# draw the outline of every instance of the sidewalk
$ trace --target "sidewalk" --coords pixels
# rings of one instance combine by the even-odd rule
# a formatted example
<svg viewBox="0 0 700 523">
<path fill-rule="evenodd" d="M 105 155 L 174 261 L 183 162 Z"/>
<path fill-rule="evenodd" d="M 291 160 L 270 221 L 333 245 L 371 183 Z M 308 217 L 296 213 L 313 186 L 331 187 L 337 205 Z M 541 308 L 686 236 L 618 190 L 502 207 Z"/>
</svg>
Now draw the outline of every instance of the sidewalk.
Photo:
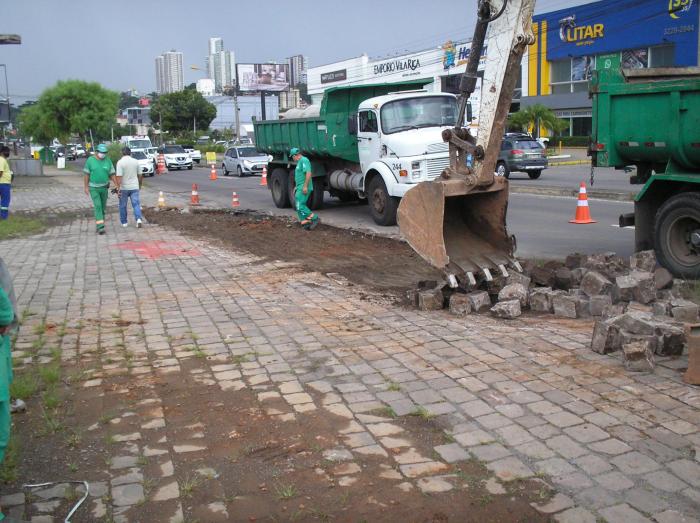
<svg viewBox="0 0 700 523">
<path fill-rule="evenodd" d="M 700 389 L 682 383 L 677 360 L 668 360 L 651 374 L 627 373 L 618 358 L 590 352 L 591 324 L 530 316 L 509 323 L 478 315 L 459 320 L 443 312 L 421 312 L 403 309 L 363 289 L 285 264 L 234 251 L 156 226 L 121 229 L 114 213 L 108 219 L 106 236 L 95 236 L 91 219 L 83 218 L 32 237 L 2 242 L 2 255 L 9 265 L 25 320 L 15 350 L 18 375 L 59 358 L 67 377 L 61 422 L 72 431 L 42 438 L 40 428 L 28 421 L 42 410 L 38 397 L 29 401 L 30 414 L 15 417 L 15 437 L 37 456 L 22 454 L 19 478 L 0 500 L 14 514 L 53 515 L 65 499 L 65 489 L 45 489 L 30 499 L 18 488 L 22 480 L 76 479 L 90 481 L 92 495 L 80 510 L 84 521 L 248 521 L 274 517 L 303 521 L 319 519 L 409 521 L 443 512 L 464 507 L 483 519 L 519 499 L 528 479 L 557 494 L 535 511 L 528 503 L 518 505 L 500 519 L 572 522 L 693 521 L 700 505 Z M 76 189 L 76 180 L 67 177 L 49 198 L 25 192 L 23 205 L 42 205 Z M 461 464 L 485 471 L 472 477 Z M 264 429 L 252 443 L 247 430 Z M 80 434 L 80 444 L 70 446 L 70 434 Z"/>
</svg>

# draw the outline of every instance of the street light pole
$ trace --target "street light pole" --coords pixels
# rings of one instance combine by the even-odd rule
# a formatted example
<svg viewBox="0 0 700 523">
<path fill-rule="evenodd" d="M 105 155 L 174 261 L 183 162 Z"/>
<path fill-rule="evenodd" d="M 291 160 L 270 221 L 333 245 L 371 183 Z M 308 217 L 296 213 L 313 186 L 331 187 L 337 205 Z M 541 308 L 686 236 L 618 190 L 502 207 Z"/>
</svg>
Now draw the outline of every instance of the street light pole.
<svg viewBox="0 0 700 523">
<path fill-rule="evenodd" d="M 0 64 L 4 70 L 4 74 L 6 89 L 7 112 L 8 118 L 8 125 L 12 123 L 11 110 L 9 88 L 7 72 L 7 68 L 6 64 Z"/>
</svg>

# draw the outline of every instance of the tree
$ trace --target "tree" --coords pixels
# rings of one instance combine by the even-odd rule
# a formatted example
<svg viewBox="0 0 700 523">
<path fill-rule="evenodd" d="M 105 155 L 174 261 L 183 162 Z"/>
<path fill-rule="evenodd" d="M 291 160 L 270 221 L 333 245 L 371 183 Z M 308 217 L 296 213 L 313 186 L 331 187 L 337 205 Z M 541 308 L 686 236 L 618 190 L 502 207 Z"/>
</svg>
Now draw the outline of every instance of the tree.
<svg viewBox="0 0 700 523">
<path fill-rule="evenodd" d="M 196 83 L 194 82 L 186 86 L 185 87 L 184 89 L 187 90 L 196 90 Z"/>
<path fill-rule="evenodd" d="M 557 118 L 553 111 L 545 106 L 540 104 L 535 104 L 519 111 L 511 115 L 508 122 L 511 128 L 518 128 L 523 131 L 529 131 L 532 127 L 535 137 L 539 137 L 539 128 L 544 127 L 550 130 L 554 134 L 559 134 L 568 128 L 569 123 L 565 120 Z"/>
<path fill-rule="evenodd" d="M 88 82 L 77 80 L 58 81 L 55 86 L 44 91 L 39 98 L 37 103 L 22 110 L 19 117 L 20 128 L 24 136 L 33 136 L 35 140 L 47 143 L 55 137 L 63 141 L 73 135 L 88 137 L 91 130 L 95 139 L 108 137 L 118 109 L 119 94 L 106 89 L 96 82 Z"/>
<path fill-rule="evenodd" d="M 216 117 L 216 106 L 206 101 L 202 95 L 196 91 L 190 90 L 185 90 L 178 92 L 162 95 L 151 104 L 151 118 L 155 123 L 162 119 L 162 131 L 178 132 L 192 130 L 196 125 L 196 129 L 207 129 L 212 120 Z"/>
<path fill-rule="evenodd" d="M 119 95 L 119 110 L 123 110 L 127 108 L 136 106 L 138 105 L 139 97 L 133 96 L 128 92 L 121 92 Z"/>
</svg>

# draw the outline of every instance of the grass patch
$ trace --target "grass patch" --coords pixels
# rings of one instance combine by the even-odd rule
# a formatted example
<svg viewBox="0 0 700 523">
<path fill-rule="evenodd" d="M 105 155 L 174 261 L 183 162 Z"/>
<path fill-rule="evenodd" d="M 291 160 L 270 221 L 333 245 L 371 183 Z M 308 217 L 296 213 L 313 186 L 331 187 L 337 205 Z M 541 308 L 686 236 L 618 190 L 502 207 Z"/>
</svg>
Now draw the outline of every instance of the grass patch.
<svg viewBox="0 0 700 523">
<path fill-rule="evenodd" d="M 295 486 L 290 484 L 291 485 L 277 485 L 275 489 L 278 499 L 282 500 L 286 499 L 290 499 L 298 495 L 298 492 Z"/>
<path fill-rule="evenodd" d="M 47 387 L 53 385 L 57 384 L 60 379 L 60 367 L 56 364 L 52 364 L 50 365 L 46 365 L 39 368 L 39 375 L 44 383 Z"/>
<path fill-rule="evenodd" d="M 183 479 L 180 485 L 181 496 L 188 498 L 191 497 L 196 489 L 200 487 L 203 483 L 203 479 L 196 474 L 192 475 L 189 475 Z"/>
<path fill-rule="evenodd" d="M 19 457 L 19 449 L 18 438 L 14 437 L 11 437 L 5 452 L 4 460 L 0 466 L 0 482 L 7 484 L 13 483 L 17 481 L 18 475 L 17 469 Z"/>
<path fill-rule="evenodd" d="M 61 403 L 61 401 L 53 387 L 51 387 L 44 392 L 42 396 L 43 403 L 45 408 L 52 410 L 57 408 Z"/>
<path fill-rule="evenodd" d="M 370 414 L 374 414 L 374 415 L 392 418 L 396 418 L 398 416 L 397 415 L 393 408 L 389 407 L 390 406 L 386 406 L 370 411 Z"/>
<path fill-rule="evenodd" d="M 42 221 L 38 219 L 15 215 L 12 215 L 9 219 L 0 221 L 0 240 L 4 240 L 12 238 L 16 238 L 41 233 L 46 229 L 46 225 Z"/>
<path fill-rule="evenodd" d="M 425 420 L 431 419 L 433 416 L 428 410 L 421 406 L 418 406 L 418 407 L 408 414 L 412 416 L 418 417 Z"/>
<path fill-rule="evenodd" d="M 10 393 L 11 397 L 21 399 L 26 401 L 36 393 L 38 386 L 37 376 L 32 373 L 21 373 L 23 374 L 16 375 L 10 387 Z"/>
</svg>

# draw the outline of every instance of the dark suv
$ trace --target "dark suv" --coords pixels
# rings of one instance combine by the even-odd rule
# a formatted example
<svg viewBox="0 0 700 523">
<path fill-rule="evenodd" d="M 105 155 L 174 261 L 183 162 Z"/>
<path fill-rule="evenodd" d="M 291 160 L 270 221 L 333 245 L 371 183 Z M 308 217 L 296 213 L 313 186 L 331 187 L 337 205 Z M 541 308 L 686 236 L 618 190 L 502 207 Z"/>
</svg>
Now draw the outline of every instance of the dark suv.
<svg viewBox="0 0 700 523">
<path fill-rule="evenodd" d="M 515 171 L 527 173 L 530 179 L 536 179 L 540 177 L 542 170 L 547 168 L 548 162 L 546 156 L 544 147 L 536 140 L 527 134 L 515 133 L 510 133 L 505 135 L 502 144 L 496 168 L 496 174 L 509 178 L 510 172 Z"/>
</svg>

